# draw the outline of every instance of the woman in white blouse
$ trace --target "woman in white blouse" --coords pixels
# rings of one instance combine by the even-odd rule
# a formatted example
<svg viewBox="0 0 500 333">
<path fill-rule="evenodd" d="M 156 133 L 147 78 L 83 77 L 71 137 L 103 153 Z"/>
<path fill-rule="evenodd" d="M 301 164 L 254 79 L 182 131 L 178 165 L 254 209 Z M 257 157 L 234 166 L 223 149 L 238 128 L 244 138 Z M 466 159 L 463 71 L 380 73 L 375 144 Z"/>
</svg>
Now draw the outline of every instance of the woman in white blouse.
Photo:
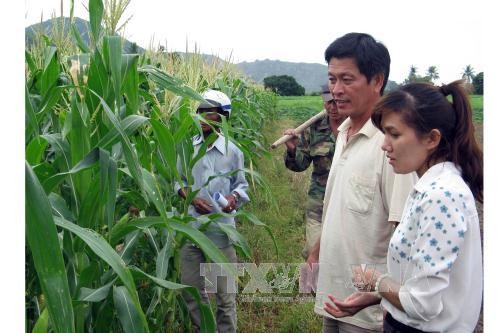
<svg viewBox="0 0 500 333">
<path fill-rule="evenodd" d="M 410 84 L 388 94 L 379 101 L 372 116 L 372 121 L 386 136 L 382 147 L 396 173 L 417 172 L 419 179 L 408 197 L 402 219 L 391 238 L 387 258 L 387 274 L 371 269 L 355 268 L 353 278 L 359 291 L 342 300 L 336 299 L 334 295 L 329 295 L 331 302 L 325 302 L 325 311 L 336 317 L 350 316 L 368 306 L 380 303 L 387 312 L 384 321 L 384 332 L 472 332 L 476 326 L 480 311 L 482 295 L 482 259 L 479 223 L 475 200 L 483 202 L 483 164 L 482 153 L 475 139 L 471 107 L 461 80 L 439 87 L 423 83 Z"/>
</svg>

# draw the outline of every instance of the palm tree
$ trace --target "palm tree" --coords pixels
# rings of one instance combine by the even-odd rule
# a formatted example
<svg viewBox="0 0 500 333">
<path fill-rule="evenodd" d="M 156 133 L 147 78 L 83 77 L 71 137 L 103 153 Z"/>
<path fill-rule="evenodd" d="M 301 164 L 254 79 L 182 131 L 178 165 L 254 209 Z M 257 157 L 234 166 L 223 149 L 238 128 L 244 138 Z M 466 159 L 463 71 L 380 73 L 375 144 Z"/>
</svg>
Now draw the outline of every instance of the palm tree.
<svg viewBox="0 0 500 333">
<path fill-rule="evenodd" d="M 431 81 L 433 81 L 439 78 L 439 74 L 436 66 L 430 66 L 427 71 L 427 76 L 429 77 Z"/>
<path fill-rule="evenodd" d="M 467 83 L 470 84 L 472 83 L 474 76 L 474 70 L 471 65 L 467 65 L 464 69 L 463 73 L 462 74 L 462 78 L 465 78 Z"/>
<path fill-rule="evenodd" d="M 408 77 L 405 79 L 404 84 L 412 83 L 417 81 L 417 67 L 413 65 L 412 65 L 409 72 Z"/>
</svg>

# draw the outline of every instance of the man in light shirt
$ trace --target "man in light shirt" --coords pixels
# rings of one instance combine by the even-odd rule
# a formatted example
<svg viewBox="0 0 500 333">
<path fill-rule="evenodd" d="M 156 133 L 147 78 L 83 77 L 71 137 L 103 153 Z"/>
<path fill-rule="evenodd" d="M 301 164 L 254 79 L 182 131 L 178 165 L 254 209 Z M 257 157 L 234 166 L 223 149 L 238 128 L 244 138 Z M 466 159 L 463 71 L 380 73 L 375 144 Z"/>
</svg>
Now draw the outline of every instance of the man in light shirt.
<svg viewBox="0 0 500 333">
<path fill-rule="evenodd" d="M 333 42 L 325 51 L 325 59 L 328 64 L 329 87 L 337 105 L 340 114 L 349 117 L 339 128 L 335 151 L 326 188 L 323 213 L 323 227 L 320 240 L 316 244 L 306 261 L 310 264 L 319 263 L 319 271 L 316 298 L 315 312 L 323 316 L 323 332 L 381 332 L 383 316 L 380 306 L 371 306 L 351 317 L 335 318 L 326 312 L 324 308 L 328 293 L 336 294 L 341 299 L 351 295 L 355 288 L 351 279 L 353 267 L 375 267 L 379 269 L 386 267 L 386 257 L 388 245 L 395 223 L 399 222 L 407 196 L 416 179 L 416 174 L 402 175 L 395 175 L 381 148 L 384 136 L 372 123 L 370 118 L 375 104 L 383 93 L 389 76 L 390 58 L 387 48 L 368 34 L 358 33 L 349 33 Z"/>
<path fill-rule="evenodd" d="M 194 152 L 193 157 L 197 155 L 205 141 L 210 142 L 204 154 L 194 165 L 191 171 L 192 184 L 188 184 L 188 177 L 179 158 L 178 167 L 183 183 L 176 183 L 175 188 L 177 192 L 185 200 L 190 192 L 197 192 L 188 209 L 189 216 L 197 217 L 218 212 L 231 213 L 250 200 L 247 193 L 248 185 L 244 173 L 244 156 L 240 149 L 231 141 L 226 141 L 220 130 L 221 116 L 229 117 L 231 112 L 231 102 L 227 95 L 219 91 L 207 90 L 201 96 L 207 101 L 200 104 L 197 111 L 207 122 L 201 122 L 202 135 L 193 139 Z M 200 272 L 200 265 L 208 262 L 206 256 L 200 248 L 188 241 L 181 249 L 180 267 L 181 271 L 181 283 L 198 287 L 204 303 L 209 304 L 205 283 L 204 275 Z M 219 332 L 236 332 L 236 294 L 229 278 L 218 280 L 216 296 L 217 306 L 217 328 Z M 221 251 L 228 258 L 229 262 L 236 263 L 237 259 L 235 248 L 227 235 L 219 225 L 223 224 L 235 228 L 235 220 L 230 214 L 218 218 L 216 222 L 210 224 L 204 233 Z M 190 313 L 194 331 L 198 332 L 201 328 L 201 315 L 200 310 L 194 298 L 188 293 L 183 293 Z M 201 228 L 202 223 L 198 219 L 190 224 L 197 228 Z"/>
</svg>

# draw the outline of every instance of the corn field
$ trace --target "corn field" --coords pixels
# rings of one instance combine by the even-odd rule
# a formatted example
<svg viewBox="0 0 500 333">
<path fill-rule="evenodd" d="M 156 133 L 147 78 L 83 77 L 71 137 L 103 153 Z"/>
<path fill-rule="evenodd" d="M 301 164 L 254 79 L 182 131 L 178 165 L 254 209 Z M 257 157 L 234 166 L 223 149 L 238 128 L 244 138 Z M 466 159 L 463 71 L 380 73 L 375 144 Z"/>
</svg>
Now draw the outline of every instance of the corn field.
<svg viewBox="0 0 500 333">
<path fill-rule="evenodd" d="M 247 165 L 245 171 L 251 184 L 266 194 L 266 186 L 252 166 L 255 160 L 267 155 L 260 129 L 273 114 L 276 102 L 275 96 L 244 78 L 227 62 L 205 63 L 200 53 L 184 54 L 149 51 L 143 54 L 125 54 L 122 50 L 122 39 L 117 33 L 118 19 L 125 9 L 100 0 L 89 0 L 90 43 L 85 43 L 76 28 L 70 27 L 71 33 L 39 37 L 34 45 L 25 51 L 25 184 L 26 194 L 25 207 L 26 235 L 25 276 L 26 332 L 182 332 L 189 328 L 189 316 L 180 291 L 190 292 L 197 300 L 202 310 L 202 332 L 215 332 L 215 319 L 210 306 L 203 304 L 197 289 L 179 283 L 179 250 L 188 239 L 198 245 L 212 262 L 228 262 L 223 254 L 201 231 L 190 226 L 194 218 L 186 213 L 193 195 L 182 201 L 174 191 L 174 182 L 181 179 L 176 167 L 178 159 L 190 170 L 206 149 L 206 143 L 197 156 L 193 156 L 192 137 L 201 131 L 200 122 L 205 121 L 195 111 L 202 99 L 199 93 L 208 88 L 219 89 L 231 98 L 233 110 L 231 118 L 222 122 L 221 131 L 243 151 Z M 249 258 L 251 252 L 246 241 L 234 228 L 227 231 L 240 256 Z M 236 215 L 239 220 L 267 228 L 256 216 L 240 210 Z M 206 225 L 216 220 L 221 214 L 211 214 L 198 218 Z"/>
</svg>

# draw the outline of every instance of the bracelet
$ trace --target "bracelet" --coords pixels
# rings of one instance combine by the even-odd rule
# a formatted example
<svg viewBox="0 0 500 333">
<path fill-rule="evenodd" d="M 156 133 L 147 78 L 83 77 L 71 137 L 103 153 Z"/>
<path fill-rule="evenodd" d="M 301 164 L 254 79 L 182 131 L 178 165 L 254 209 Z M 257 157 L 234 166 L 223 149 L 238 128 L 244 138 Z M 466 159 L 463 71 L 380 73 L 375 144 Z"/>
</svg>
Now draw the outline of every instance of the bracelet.
<svg viewBox="0 0 500 333">
<path fill-rule="evenodd" d="M 377 279 L 375 285 L 375 287 L 374 291 L 378 293 L 380 293 L 380 283 L 384 278 L 389 277 L 389 274 L 387 273 L 383 274 L 381 274 Z"/>
<path fill-rule="evenodd" d="M 234 198 L 237 203 L 239 199 L 239 195 L 235 192 L 232 192 L 231 194 Z"/>
</svg>

